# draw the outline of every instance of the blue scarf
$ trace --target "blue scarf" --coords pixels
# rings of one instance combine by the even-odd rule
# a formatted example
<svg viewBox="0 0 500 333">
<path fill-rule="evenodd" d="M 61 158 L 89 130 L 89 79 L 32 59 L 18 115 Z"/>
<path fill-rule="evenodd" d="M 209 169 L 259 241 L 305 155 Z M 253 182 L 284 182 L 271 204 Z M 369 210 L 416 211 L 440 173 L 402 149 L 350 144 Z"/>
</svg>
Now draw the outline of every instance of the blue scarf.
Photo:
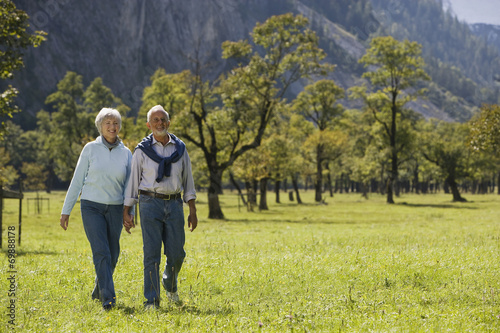
<svg viewBox="0 0 500 333">
<path fill-rule="evenodd" d="M 163 158 L 156 153 L 153 148 L 153 133 L 143 139 L 137 146 L 136 149 L 138 148 L 142 150 L 146 155 L 154 161 L 159 164 L 158 169 L 158 174 L 155 182 L 159 182 L 165 177 L 169 177 L 171 172 L 171 164 L 177 162 L 182 156 L 185 150 L 185 145 L 182 141 L 172 134 L 169 133 L 170 137 L 172 141 L 176 146 L 176 150 L 171 156 Z"/>
</svg>

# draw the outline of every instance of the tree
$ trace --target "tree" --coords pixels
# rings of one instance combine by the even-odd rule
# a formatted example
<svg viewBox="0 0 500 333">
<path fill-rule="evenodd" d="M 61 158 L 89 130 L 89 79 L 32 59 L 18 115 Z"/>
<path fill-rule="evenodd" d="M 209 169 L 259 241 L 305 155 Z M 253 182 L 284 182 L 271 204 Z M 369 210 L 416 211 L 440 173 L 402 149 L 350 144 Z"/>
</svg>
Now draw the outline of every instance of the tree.
<svg viewBox="0 0 500 333">
<path fill-rule="evenodd" d="M 25 189 L 29 190 L 33 190 L 37 191 L 46 189 L 46 179 L 48 176 L 48 171 L 44 171 L 44 166 L 36 163 L 28 163 L 24 162 L 21 171 L 26 177 L 23 183 Z"/>
<path fill-rule="evenodd" d="M 372 66 L 373 70 L 362 75 L 369 80 L 376 91 L 369 92 L 367 85 L 351 88 L 352 97 L 363 99 L 366 110 L 372 114 L 375 120 L 383 126 L 384 132 L 389 142 L 391 170 L 387 182 L 387 203 L 394 203 L 393 195 L 394 191 L 394 186 L 398 178 L 398 157 L 399 153 L 397 144 L 398 126 L 401 120 L 401 113 L 406 103 L 416 98 L 423 91 L 414 89 L 418 80 L 428 79 L 428 75 L 423 71 L 424 63 L 421 57 L 421 47 L 418 43 L 406 41 L 400 42 L 389 36 L 375 38 L 370 42 L 370 47 L 360 61 L 365 67 Z"/>
<path fill-rule="evenodd" d="M 9 165 L 10 159 L 10 157 L 8 153 L 4 147 L 0 147 L 0 184 L 8 187 L 14 184 L 16 179 L 18 178 L 18 176 L 17 172 L 13 166 Z"/>
<path fill-rule="evenodd" d="M 475 152 L 491 155 L 491 159 L 497 161 L 496 165 L 499 165 L 498 161 L 500 158 L 500 105 L 483 105 L 480 113 L 470 120 L 468 124 L 470 129 L 468 141 L 469 147 Z M 500 194 L 500 171 L 498 171 L 498 194 Z"/>
<path fill-rule="evenodd" d="M 264 144 L 255 149 L 250 150 L 237 159 L 232 166 L 232 170 L 234 171 L 234 176 L 244 181 L 247 192 L 247 205 L 248 211 L 253 211 L 253 207 L 257 204 L 257 190 L 259 182 L 262 184 L 262 180 L 268 178 L 269 174 L 266 161 L 269 156 L 268 151 L 264 149 Z M 262 193 L 266 189 L 261 187 L 261 203 L 259 203 L 259 210 L 268 210 L 266 203 L 264 207 L 262 201 L 263 200 Z M 265 156 L 261 155 L 265 153 Z"/>
<path fill-rule="evenodd" d="M 47 188 L 46 186 L 49 174 L 49 170 L 48 161 L 44 147 L 44 136 L 40 130 L 23 131 L 20 126 L 9 121 L 7 124 L 7 130 L 5 135 L 5 139 L 2 143 L 6 150 L 7 156 L 10 156 L 9 166 L 16 170 L 15 176 L 20 172 L 21 179 L 25 179 L 23 188 L 28 189 L 36 189 L 32 186 L 34 183 L 41 184 L 45 184 L 44 187 L 38 186 L 37 190 Z M 35 169 L 40 172 L 34 173 Z"/>
<path fill-rule="evenodd" d="M 13 73 L 23 67 L 23 50 L 32 46 L 37 48 L 44 39 L 45 32 L 37 31 L 33 34 L 27 32 L 29 26 L 28 21 L 28 16 L 24 11 L 17 9 L 13 2 L 9 0 L 0 0 L 0 80 L 12 79 L 14 77 Z M 4 131 L 4 116 L 11 117 L 14 112 L 18 111 L 18 107 L 14 104 L 14 100 L 18 93 L 16 89 L 9 84 L 6 89 L 0 94 L 0 118 L 1 122 L 0 133 L 0 140 Z"/>
<path fill-rule="evenodd" d="M 469 123 L 470 132 L 469 137 L 469 146 L 476 151 L 488 151 L 500 157 L 500 105 L 483 105 L 481 108 L 481 112 L 474 117 Z"/>
<path fill-rule="evenodd" d="M 219 219 L 224 217 L 219 201 L 219 195 L 222 191 L 222 174 L 244 153 L 260 146 L 265 132 L 279 105 L 284 103 L 285 95 L 294 81 L 314 75 L 325 74 L 332 67 L 320 63 L 326 54 L 318 47 L 318 40 L 315 34 L 307 28 L 308 21 L 305 17 L 287 14 L 272 17 L 262 24 L 257 24 L 251 35 L 253 44 L 247 41 L 229 42 L 223 43 L 223 57 L 229 59 L 238 59 L 242 61 L 228 74 L 222 76 L 216 84 L 204 81 L 200 70 L 201 66 L 197 63 L 194 72 L 188 75 L 175 75 L 183 85 L 181 91 L 186 93 L 182 109 L 173 111 L 172 126 L 180 137 L 190 142 L 203 152 L 208 170 L 210 184 L 208 190 L 209 218 Z"/>
<path fill-rule="evenodd" d="M 328 154 L 327 150 L 332 150 L 333 145 L 338 147 L 342 140 L 336 140 L 335 136 L 328 130 L 333 128 L 335 118 L 339 118 L 343 111 L 343 106 L 337 101 L 344 97 L 344 90 L 338 86 L 331 80 L 320 80 L 305 87 L 304 91 L 300 93 L 294 103 L 294 107 L 299 113 L 303 114 L 306 120 L 312 121 L 319 133 L 313 137 L 316 166 L 315 189 L 315 202 L 322 202 L 323 182 L 323 170 L 326 164 L 333 158 L 339 157 L 339 154 Z"/>
<path fill-rule="evenodd" d="M 452 193 L 454 202 L 462 202 L 467 201 L 461 195 L 458 189 L 458 181 L 462 179 L 468 175 L 469 151 L 465 149 L 466 145 L 465 141 L 467 137 L 468 128 L 464 124 L 454 123 L 449 123 L 442 121 L 431 120 L 427 125 L 427 129 L 422 133 L 422 141 L 421 151 L 423 156 L 429 161 L 438 166 L 445 181 Z"/>
</svg>

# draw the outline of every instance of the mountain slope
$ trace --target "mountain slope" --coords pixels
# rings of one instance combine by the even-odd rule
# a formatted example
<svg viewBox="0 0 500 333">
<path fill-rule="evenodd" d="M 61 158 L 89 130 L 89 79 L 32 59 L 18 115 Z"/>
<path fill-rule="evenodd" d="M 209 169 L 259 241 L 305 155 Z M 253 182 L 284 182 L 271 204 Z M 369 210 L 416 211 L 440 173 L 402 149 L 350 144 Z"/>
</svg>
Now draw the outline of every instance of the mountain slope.
<svg viewBox="0 0 500 333">
<path fill-rule="evenodd" d="M 35 115 L 44 105 L 45 98 L 57 89 L 56 84 L 69 71 L 74 71 L 83 76 L 85 86 L 96 77 L 102 77 L 104 83 L 132 109 L 132 113 L 136 114 L 141 102 L 143 88 L 149 84 L 149 78 L 158 67 L 163 67 L 169 74 L 192 68 L 192 59 L 196 58 L 206 65 L 204 75 L 206 79 L 214 79 L 221 73 L 229 69 L 230 64 L 221 58 L 221 45 L 223 41 L 246 39 L 257 22 L 262 22 L 272 15 L 290 12 L 299 13 L 309 18 L 311 25 L 320 38 L 320 45 L 328 54 L 327 61 L 337 65 L 332 77 L 338 84 L 346 89 L 359 82 L 363 69 L 356 61 L 364 54 L 366 46 L 364 41 L 380 24 L 370 12 L 370 0 L 339 0 L 334 3 L 324 0 L 210 0 L 205 1 L 193 0 L 176 1 L 172 0 L 146 1 L 134 0 L 90 2 L 69 1 L 65 2 L 44 2 L 24 0 L 15 0 L 16 5 L 30 15 L 33 29 L 48 31 L 48 39 L 41 47 L 26 51 L 26 68 L 18 74 L 12 84 L 20 89 L 19 105 L 24 111 L 16 116 L 15 120 L 26 128 L 33 128 L 36 123 Z M 420 101 L 414 104 L 415 109 L 426 116 L 449 120 L 455 119 L 442 111 L 441 105 L 436 105 L 431 101 Z M 354 22 L 352 26 L 341 26 L 331 20 L 339 19 L 340 15 L 348 16 L 344 22 Z M 292 92 L 296 94 L 301 91 L 304 83 L 293 86 Z M 348 11 L 344 15 L 343 11 L 333 12 L 341 7 Z M 354 102 L 346 100 L 346 104 L 352 106 Z"/>
</svg>

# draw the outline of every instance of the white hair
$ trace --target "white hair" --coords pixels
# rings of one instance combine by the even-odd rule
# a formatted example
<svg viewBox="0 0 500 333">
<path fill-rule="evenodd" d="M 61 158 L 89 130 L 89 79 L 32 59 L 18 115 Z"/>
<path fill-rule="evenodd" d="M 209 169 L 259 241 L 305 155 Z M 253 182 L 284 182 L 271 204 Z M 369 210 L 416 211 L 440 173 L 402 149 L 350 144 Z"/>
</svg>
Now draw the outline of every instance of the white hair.
<svg viewBox="0 0 500 333">
<path fill-rule="evenodd" d="M 154 106 L 148 111 L 147 116 L 147 122 L 150 122 L 150 118 L 152 113 L 156 111 L 162 111 L 166 113 L 167 117 L 167 121 L 171 120 L 170 119 L 168 112 L 160 105 L 155 105 L 157 106 Z"/>
<path fill-rule="evenodd" d="M 119 124 L 119 130 L 121 130 L 122 121 L 121 120 L 121 116 L 119 112 L 115 109 L 111 108 L 102 108 L 96 117 L 95 121 L 95 125 L 100 134 L 102 135 L 102 122 L 107 118 L 114 118 L 118 120 Z"/>
</svg>

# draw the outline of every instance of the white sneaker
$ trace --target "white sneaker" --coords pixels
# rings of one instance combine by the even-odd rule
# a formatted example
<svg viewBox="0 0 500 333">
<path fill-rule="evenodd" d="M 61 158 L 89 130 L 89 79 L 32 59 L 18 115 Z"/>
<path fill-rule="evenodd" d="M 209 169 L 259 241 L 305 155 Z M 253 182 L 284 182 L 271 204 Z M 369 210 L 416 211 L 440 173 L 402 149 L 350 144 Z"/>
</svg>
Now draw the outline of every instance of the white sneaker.
<svg viewBox="0 0 500 333">
<path fill-rule="evenodd" d="M 177 292 L 168 292 L 167 290 L 166 294 L 167 292 L 167 297 L 169 301 L 177 303 L 180 302 L 179 296 Z"/>
<path fill-rule="evenodd" d="M 154 310 L 158 308 L 159 308 L 159 304 L 155 303 L 146 303 L 148 304 L 144 304 L 144 309 L 147 310 Z"/>
</svg>

